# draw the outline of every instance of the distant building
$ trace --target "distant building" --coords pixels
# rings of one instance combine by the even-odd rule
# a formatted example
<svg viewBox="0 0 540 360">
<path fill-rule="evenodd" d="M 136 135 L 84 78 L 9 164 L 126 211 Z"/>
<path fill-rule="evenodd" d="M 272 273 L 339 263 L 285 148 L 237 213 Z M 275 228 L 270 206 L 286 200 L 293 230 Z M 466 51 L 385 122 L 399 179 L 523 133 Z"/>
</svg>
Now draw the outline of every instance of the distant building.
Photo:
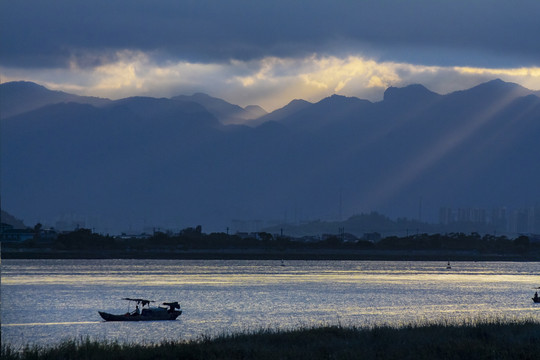
<svg viewBox="0 0 540 360">
<path fill-rule="evenodd" d="M 41 229 L 39 234 L 38 241 L 43 242 L 51 242 L 57 239 L 58 234 L 54 228 L 49 228 L 47 229 Z"/>
<path fill-rule="evenodd" d="M 23 242 L 29 240 L 35 240 L 38 242 L 50 242 L 54 241 L 57 237 L 57 233 L 53 228 L 47 229 L 39 229 L 39 231 L 36 235 L 36 230 L 29 228 L 20 229 L 16 229 L 11 225 L 3 223 L 1 225 L 0 241 L 8 243 L 18 243 Z"/>
<path fill-rule="evenodd" d="M 491 220 L 491 224 L 494 229 L 494 230 L 505 231 L 507 230 L 508 226 L 507 214 L 507 210 L 506 207 L 497 207 L 499 208 L 494 208 L 492 209 Z"/>
<path fill-rule="evenodd" d="M 475 208 L 471 209 L 471 216 L 470 221 L 474 223 L 482 224 L 486 224 L 487 220 L 486 210 L 481 208 Z"/>
<path fill-rule="evenodd" d="M 2 242 L 11 243 L 24 242 L 24 241 L 33 239 L 35 234 L 34 230 L 29 228 L 21 229 L 16 229 L 11 225 L 2 223 L 0 229 L 1 230 L 0 234 L 0 238 Z"/>
<path fill-rule="evenodd" d="M 307 235 L 300 238 L 299 241 L 306 243 L 312 243 L 321 241 L 321 237 L 317 235 Z"/>
<path fill-rule="evenodd" d="M 452 208 L 445 207 L 441 207 L 439 211 L 439 224 L 443 225 L 447 225 L 452 223 L 455 222 L 455 221 Z"/>
<path fill-rule="evenodd" d="M 243 239 L 252 239 L 261 240 L 260 233 L 258 232 L 236 232 L 235 235 Z"/>
<path fill-rule="evenodd" d="M 344 242 L 350 242 L 355 243 L 359 240 L 354 234 L 342 232 L 340 235 L 340 236 Z"/>
<path fill-rule="evenodd" d="M 535 233 L 540 233 L 540 205 L 536 204 L 535 206 L 531 208 L 530 219 L 530 232 Z"/>
<path fill-rule="evenodd" d="M 377 242 L 381 240 L 381 234 L 377 232 L 371 232 L 369 233 L 364 233 L 362 239 L 363 240 L 374 242 Z"/>
<path fill-rule="evenodd" d="M 454 209 L 447 207 L 441 207 L 439 211 L 439 225 L 450 225 L 455 223 L 480 225 L 481 227 L 488 226 L 494 230 L 504 232 L 508 230 L 507 211 L 505 207 L 493 208 L 490 214 L 485 208 L 469 208 L 471 207 Z"/>
<path fill-rule="evenodd" d="M 459 222 L 468 222 L 468 221 L 470 217 L 470 208 L 458 208 L 457 213 L 456 221 Z"/>
<path fill-rule="evenodd" d="M 540 224 L 539 217 L 540 208 L 537 206 L 532 207 L 517 209 L 512 211 L 510 218 L 509 231 L 515 233 L 533 233 L 538 232 Z"/>
<path fill-rule="evenodd" d="M 321 238 L 324 242 L 325 241 L 333 239 L 337 239 L 341 241 L 346 242 L 353 243 L 358 241 L 358 238 L 354 235 L 349 233 L 341 232 L 337 234 L 322 234 Z"/>
<path fill-rule="evenodd" d="M 115 237 L 123 240 L 140 239 L 148 239 L 152 237 L 153 236 L 144 232 L 140 234 L 131 234 L 123 233 L 120 235 Z"/>
</svg>

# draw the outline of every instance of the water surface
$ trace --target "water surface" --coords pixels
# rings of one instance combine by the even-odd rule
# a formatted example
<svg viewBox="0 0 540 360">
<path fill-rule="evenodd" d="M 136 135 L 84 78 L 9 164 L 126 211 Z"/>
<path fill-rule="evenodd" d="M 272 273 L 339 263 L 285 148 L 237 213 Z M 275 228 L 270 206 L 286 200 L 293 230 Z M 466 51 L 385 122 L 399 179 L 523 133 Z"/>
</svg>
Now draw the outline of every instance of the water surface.
<svg viewBox="0 0 540 360">
<path fill-rule="evenodd" d="M 540 286 L 540 263 L 486 262 L 455 262 L 449 271 L 444 262 L 333 261 L 285 261 L 284 266 L 278 261 L 186 260 L 3 260 L 2 265 L 1 301 L 2 341 L 17 346 L 24 344 L 53 344 L 67 338 L 77 337 L 135 342 L 158 342 L 163 339 L 193 339 L 201 336 L 266 328 L 292 328 L 324 324 L 369 326 L 384 323 L 398 325 L 417 321 L 475 319 L 483 317 L 530 318 L 539 319 L 540 306 L 532 302 L 533 288 Z M 96 311 L 122 313 L 134 309 L 122 297 L 134 297 L 160 301 L 180 301 L 184 313 L 175 321 L 145 322 L 103 322 Z"/>
</svg>

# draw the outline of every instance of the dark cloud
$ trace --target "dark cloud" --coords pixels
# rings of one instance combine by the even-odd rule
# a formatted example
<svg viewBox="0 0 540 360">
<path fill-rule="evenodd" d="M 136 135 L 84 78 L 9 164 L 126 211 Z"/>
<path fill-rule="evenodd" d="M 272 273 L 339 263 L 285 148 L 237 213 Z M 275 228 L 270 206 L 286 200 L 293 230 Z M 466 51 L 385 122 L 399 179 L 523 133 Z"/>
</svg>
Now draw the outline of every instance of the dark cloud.
<svg viewBox="0 0 540 360">
<path fill-rule="evenodd" d="M 381 59 L 429 64 L 489 66 L 530 66 L 540 64 L 540 20 L 540 0 L 526 0 L 514 2 L 503 0 L 483 0 L 357 1 L 275 0 L 271 1 L 239 0 L 220 1 L 200 0 L 170 0 L 152 1 L 130 0 L 100 0 L 83 2 L 70 0 L 45 1 L 37 0 L 19 0 L 0 2 L 0 65 L 14 67 L 64 67 L 75 61 L 80 66 L 90 66 L 114 60 L 115 51 L 128 49 L 155 53 L 166 59 L 211 62 L 227 61 L 231 59 L 249 60 L 269 56 L 297 56 L 315 52 L 322 54 L 336 51 L 360 52 L 368 50 Z"/>
</svg>

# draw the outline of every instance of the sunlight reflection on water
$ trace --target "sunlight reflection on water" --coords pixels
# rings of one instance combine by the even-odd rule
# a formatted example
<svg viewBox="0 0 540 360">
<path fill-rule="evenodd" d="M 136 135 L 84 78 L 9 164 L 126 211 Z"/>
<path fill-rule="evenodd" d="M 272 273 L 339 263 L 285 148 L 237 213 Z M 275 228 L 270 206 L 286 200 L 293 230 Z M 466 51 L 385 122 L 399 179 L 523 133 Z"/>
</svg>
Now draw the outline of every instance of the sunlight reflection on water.
<svg viewBox="0 0 540 360">
<path fill-rule="evenodd" d="M 158 260 L 3 260 L 2 265 L 1 302 L 2 341 L 18 346 L 25 343 L 51 344 L 66 338 L 85 337 L 132 342 L 157 342 L 164 338 L 173 340 L 197 338 L 203 334 L 209 335 L 267 328 L 289 328 L 327 324 L 370 326 L 383 323 L 398 325 L 418 321 L 455 320 L 482 317 L 539 318 L 540 306 L 532 303 L 533 288 L 539 286 L 540 263 L 482 262 L 455 262 L 448 271 L 444 262 L 323 261 L 288 261 L 284 267 L 278 261 Z M 126 312 L 129 308 L 123 297 L 138 297 L 161 301 L 180 301 L 184 312 L 176 321 L 129 323 L 103 323 L 96 310 L 117 313 Z"/>
</svg>

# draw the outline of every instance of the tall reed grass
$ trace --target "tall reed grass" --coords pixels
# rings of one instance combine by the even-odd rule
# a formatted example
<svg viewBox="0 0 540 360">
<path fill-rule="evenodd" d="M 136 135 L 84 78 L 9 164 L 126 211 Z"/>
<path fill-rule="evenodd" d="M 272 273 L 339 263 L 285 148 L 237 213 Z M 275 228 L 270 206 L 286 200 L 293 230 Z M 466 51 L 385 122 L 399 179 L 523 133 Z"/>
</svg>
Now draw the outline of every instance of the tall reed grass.
<svg viewBox="0 0 540 360">
<path fill-rule="evenodd" d="M 243 333 L 225 334 L 214 337 L 205 336 L 189 341 L 165 341 L 155 344 L 125 344 L 114 341 L 97 341 L 86 338 L 66 341 L 52 347 L 28 346 L 18 350 L 2 343 L 1 356 L 2 360 L 60 359 L 228 359 L 419 359 L 538 359 L 540 355 L 540 321 L 536 319 L 505 319 L 495 318 L 481 320 L 473 319 L 454 321 L 442 320 L 438 322 L 419 322 L 399 326 L 379 325 L 368 328 L 352 326 L 331 325 L 290 330 L 280 330 L 264 329 Z"/>
</svg>

